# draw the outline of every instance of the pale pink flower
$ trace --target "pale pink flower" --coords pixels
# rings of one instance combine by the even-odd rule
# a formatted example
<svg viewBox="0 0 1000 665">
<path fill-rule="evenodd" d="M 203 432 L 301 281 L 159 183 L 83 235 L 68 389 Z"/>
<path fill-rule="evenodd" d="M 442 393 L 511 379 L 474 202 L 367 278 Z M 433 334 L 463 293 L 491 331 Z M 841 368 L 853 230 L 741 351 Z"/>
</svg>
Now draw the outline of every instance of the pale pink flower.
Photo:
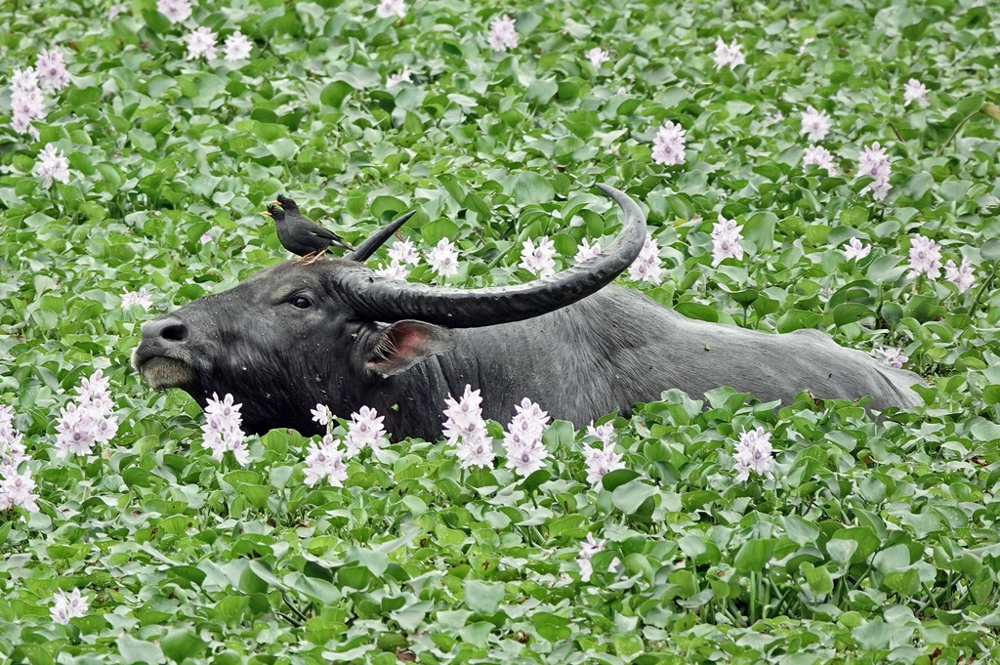
<svg viewBox="0 0 1000 665">
<path fill-rule="evenodd" d="M 493 447 L 493 442 L 485 433 L 485 429 L 475 434 L 463 437 L 456 450 L 456 456 L 460 462 L 460 467 L 464 469 L 474 466 L 481 468 L 492 468 L 496 456 Z"/>
<path fill-rule="evenodd" d="M 871 190 L 873 199 L 883 201 L 891 187 L 888 181 L 890 174 L 890 161 L 884 148 L 876 142 L 864 148 L 859 159 L 858 177 L 870 177 L 875 179 L 860 191 L 861 195 Z"/>
<path fill-rule="evenodd" d="M 609 422 L 599 426 L 594 426 L 593 423 L 589 424 L 586 429 L 586 435 L 597 438 L 606 446 L 610 444 L 614 433 L 614 427 L 613 423 Z"/>
<path fill-rule="evenodd" d="M 0 476 L 4 475 L 3 469 L 8 468 L 14 471 L 20 463 L 27 458 L 26 449 L 23 443 L 23 434 L 17 431 L 13 423 L 14 413 L 12 408 L 6 405 L 0 405 Z"/>
<path fill-rule="evenodd" d="M 591 246 L 587 238 L 583 238 L 580 243 L 574 259 L 576 263 L 581 263 L 596 257 L 601 253 L 601 247 L 598 242 L 594 242 Z"/>
<path fill-rule="evenodd" d="M 909 276 L 915 277 L 925 273 L 929 279 L 938 279 L 941 269 L 941 251 L 934 240 L 919 235 L 911 240 L 911 246 L 909 252 L 910 269 Z"/>
<path fill-rule="evenodd" d="M 532 272 L 541 277 L 545 277 L 555 273 L 555 251 L 554 244 L 548 236 L 542 236 L 537 246 L 530 240 L 524 240 L 522 249 L 520 267 Z"/>
<path fill-rule="evenodd" d="M 192 8 L 189 0 L 158 0 L 157 5 L 158 11 L 162 14 L 173 24 L 181 22 L 189 18 L 192 13 Z"/>
<path fill-rule="evenodd" d="M 322 427 L 328 427 L 334 420 L 331 409 L 326 404 L 318 403 L 315 408 L 310 410 L 312 418 L 311 419 Z"/>
<path fill-rule="evenodd" d="M 623 456 L 614 450 L 614 445 L 609 441 L 599 448 L 589 447 L 585 449 L 584 454 L 587 467 L 587 480 L 597 486 L 606 474 L 616 470 L 626 468 L 622 460 Z"/>
<path fill-rule="evenodd" d="M 483 418 L 483 410 L 481 406 L 483 399 L 480 395 L 478 390 L 473 390 L 471 385 L 466 384 L 465 393 L 459 401 L 449 395 L 445 399 L 446 407 L 444 411 L 445 419 L 442 433 L 451 445 L 456 445 L 460 439 L 466 440 L 486 438 L 486 422 Z"/>
<path fill-rule="evenodd" d="M 400 281 L 406 281 L 409 273 L 408 272 L 404 265 L 393 259 L 389 264 L 376 269 L 375 273 L 385 278 Z"/>
<path fill-rule="evenodd" d="M 216 50 L 217 34 L 207 27 L 198 27 L 190 32 L 186 38 L 188 49 L 186 59 L 192 60 L 203 57 L 207 60 L 215 59 L 217 54 Z"/>
<path fill-rule="evenodd" d="M 32 120 L 44 120 L 46 116 L 45 106 L 37 75 L 31 66 L 23 70 L 14 70 L 11 79 L 11 128 L 17 133 L 23 135 L 30 135 L 35 141 L 39 140 L 39 132 L 32 124 Z"/>
<path fill-rule="evenodd" d="M 71 618 L 78 618 L 86 616 L 89 606 L 89 599 L 83 596 L 78 588 L 74 588 L 72 592 L 68 594 L 62 591 L 57 591 L 53 596 L 54 604 L 50 611 L 52 620 L 57 623 L 62 624 L 69 624 Z"/>
<path fill-rule="evenodd" d="M 443 432 L 450 445 L 457 445 L 456 454 L 463 469 L 472 466 L 484 467 L 491 466 L 495 457 L 492 445 L 492 441 L 488 435 L 485 421 L 482 417 L 481 403 L 482 399 L 479 390 L 472 391 L 471 386 L 467 384 L 462 398 L 456 401 L 450 394 L 446 399 L 446 408 L 443 413 L 447 417 L 443 427 Z"/>
<path fill-rule="evenodd" d="M 658 243 L 647 233 L 646 239 L 640 252 L 629 268 L 629 278 L 635 281 L 643 281 L 655 284 L 661 284 L 663 271 L 660 259 Z"/>
<path fill-rule="evenodd" d="M 34 173 L 42 178 L 42 183 L 45 188 L 50 188 L 54 180 L 65 184 L 69 182 L 70 175 L 68 158 L 53 144 L 49 144 L 40 152 L 34 168 Z"/>
<path fill-rule="evenodd" d="M 524 437 L 540 439 L 550 418 L 547 412 L 541 409 L 538 404 L 525 397 L 519 405 L 515 405 L 516 412 L 508 426 L 508 432 L 516 432 Z"/>
<path fill-rule="evenodd" d="M 55 446 L 60 457 L 71 455 L 87 455 L 91 453 L 94 445 L 100 443 L 107 443 L 116 435 L 119 425 L 113 413 L 114 406 L 108 388 L 109 382 L 100 369 L 92 375 L 82 380 L 77 388 L 78 402 L 70 402 L 63 406 L 56 424 L 57 436 Z"/>
<path fill-rule="evenodd" d="M 400 19 L 405 17 L 406 13 L 406 5 L 404 0 L 382 0 L 376 8 L 376 16 L 381 19 L 389 18 L 395 15 Z"/>
<path fill-rule="evenodd" d="M 596 47 L 585 53 L 586 58 L 592 63 L 595 68 L 599 69 L 601 65 L 610 60 L 610 55 L 606 50 Z"/>
<path fill-rule="evenodd" d="M 224 60 L 232 62 L 248 59 L 252 51 L 252 44 L 249 39 L 238 30 L 227 37 L 223 47 L 224 55 Z"/>
<path fill-rule="evenodd" d="M 446 407 L 442 413 L 447 417 L 443 427 L 443 432 L 450 444 L 455 445 L 460 437 L 469 431 L 469 423 L 476 424 L 475 430 L 479 429 L 480 424 L 485 430 L 485 423 L 482 418 L 482 412 L 481 407 L 482 399 L 480 390 L 472 390 L 470 385 L 466 384 L 463 395 L 459 400 L 455 400 L 450 394 L 446 399 Z"/>
<path fill-rule="evenodd" d="M 652 154 L 652 158 L 655 163 L 669 166 L 683 164 L 685 160 L 686 140 L 685 136 L 686 132 L 679 124 L 666 120 L 658 131 L 654 141 L 654 146 Z"/>
<path fill-rule="evenodd" d="M 345 442 L 347 450 L 347 458 L 353 457 L 359 453 L 367 446 L 376 452 L 389 443 L 383 422 L 385 417 L 378 415 L 377 410 L 362 405 L 359 410 L 351 415 L 351 421 L 348 425 L 348 432 L 345 438 Z"/>
<path fill-rule="evenodd" d="M 544 461 L 549 455 L 541 441 L 545 427 L 550 418 L 546 412 L 528 398 L 524 398 L 520 405 L 516 405 L 516 413 L 508 425 L 504 440 L 507 461 L 506 466 L 522 477 L 526 477 L 544 466 Z"/>
<path fill-rule="evenodd" d="M 526 477 L 539 470 L 545 466 L 545 461 L 550 455 L 540 440 L 533 439 L 529 440 L 520 440 L 517 435 L 508 434 L 504 440 L 507 458 L 506 467 L 513 470 L 519 476 Z"/>
<path fill-rule="evenodd" d="M 443 237 L 431 251 L 427 253 L 426 260 L 429 267 L 443 277 L 455 276 L 458 272 L 458 252 L 453 243 Z"/>
<path fill-rule="evenodd" d="M 713 56 L 716 65 L 716 69 L 719 70 L 725 66 L 729 66 L 732 70 L 737 66 L 745 63 L 745 57 L 742 52 L 741 47 L 734 38 L 731 44 L 727 45 L 721 38 L 717 38 L 715 45 L 715 50 Z"/>
<path fill-rule="evenodd" d="M 849 241 L 844 244 L 843 249 L 846 259 L 850 260 L 855 259 L 859 260 L 867 256 L 871 250 L 871 245 L 864 245 L 858 238 L 852 237 Z"/>
<path fill-rule="evenodd" d="M 880 360 L 885 364 L 891 367 L 899 369 L 908 361 L 908 357 L 901 352 L 901 350 L 891 347 L 882 347 L 872 351 L 873 355 L 881 354 Z"/>
<path fill-rule="evenodd" d="M 245 434 L 242 429 L 242 417 L 240 411 L 242 404 L 234 402 L 233 395 L 228 393 L 221 399 L 214 392 L 212 397 L 208 399 L 205 409 L 206 424 L 202 426 L 204 446 L 211 451 L 214 458 L 221 461 L 227 451 L 232 452 L 237 462 L 242 466 L 246 466 L 249 461 L 249 454 L 245 445 Z"/>
<path fill-rule="evenodd" d="M 822 141 L 827 135 L 832 125 L 832 121 L 829 115 L 824 111 L 817 111 L 813 106 L 808 106 L 806 111 L 802 113 L 802 127 L 801 132 L 808 135 L 810 141 L 815 142 Z"/>
<path fill-rule="evenodd" d="M 826 148 L 816 145 L 807 148 L 803 160 L 803 166 L 813 165 L 826 170 L 830 176 L 835 175 L 835 169 L 832 155 Z"/>
<path fill-rule="evenodd" d="M 904 106 L 916 101 L 918 106 L 924 108 L 928 106 L 929 102 L 927 96 L 929 91 L 921 82 L 912 78 L 904 85 Z"/>
<path fill-rule="evenodd" d="M 491 24 L 489 34 L 487 38 L 490 47 L 495 51 L 505 51 L 516 48 L 519 42 L 519 38 L 515 26 L 515 22 L 513 18 L 505 15 L 494 19 Z"/>
<path fill-rule="evenodd" d="M 134 305 L 142 307 L 147 312 L 152 306 L 152 302 L 145 286 L 139 288 L 139 290 L 134 292 L 126 290 L 122 293 L 121 300 L 123 309 Z"/>
<path fill-rule="evenodd" d="M 719 213 L 717 222 L 713 226 L 711 235 L 713 242 L 713 258 L 712 265 L 716 266 L 727 258 L 743 259 L 744 251 L 741 244 L 742 236 L 741 229 L 734 220 L 727 220 Z"/>
<path fill-rule="evenodd" d="M 11 77 L 11 89 L 15 92 L 26 92 L 35 90 L 39 88 L 39 83 L 38 76 L 33 67 L 28 67 L 23 70 L 19 69 L 14 70 Z"/>
<path fill-rule="evenodd" d="M 3 467 L 3 474 L 0 478 L 0 511 L 5 511 L 18 505 L 29 512 L 38 512 L 39 509 L 36 502 L 39 497 L 35 491 L 36 484 L 32 477 L 30 470 L 25 469 L 23 473 L 18 473 L 10 464 Z"/>
<path fill-rule="evenodd" d="M 386 88 L 391 89 L 402 82 L 412 82 L 411 75 L 413 73 L 409 70 L 408 66 L 404 65 L 400 72 L 390 75 L 386 83 Z"/>
<path fill-rule="evenodd" d="M 773 450 L 770 440 L 770 433 L 765 432 L 760 426 L 749 432 L 745 430 L 741 433 L 734 454 L 734 468 L 738 473 L 734 481 L 739 482 L 747 480 L 751 473 L 773 478 L 771 463 L 773 459 Z"/>
<path fill-rule="evenodd" d="M 974 270 L 972 266 L 967 258 L 963 258 L 960 266 L 956 266 L 955 262 L 950 260 L 944 265 L 946 279 L 955 284 L 959 292 L 963 293 L 970 289 L 975 283 Z"/>
<path fill-rule="evenodd" d="M 70 79 L 62 54 L 54 50 L 42 50 L 38 56 L 35 65 L 40 86 L 44 89 L 56 92 L 69 85 Z"/>
<path fill-rule="evenodd" d="M 332 436 L 327 434 L 319 444 L 310 443 L 306 459 L 305 478 L 306 485 L 314 486 L 323 479 L 327 480 L 330 485 L 337 487 L 342 487 L 344 482 L 347 478 L 347 472 L 343 452 Z"/>
<path fill-rule="evenodd" d="M 411 265 L 415 266 L 419 264 L 420 258 L 416 250 L 414 243 L 409 240 L 398 240 L 389 248 L 388 253 L 389 258 L 404 265 Z"/>
</svg>

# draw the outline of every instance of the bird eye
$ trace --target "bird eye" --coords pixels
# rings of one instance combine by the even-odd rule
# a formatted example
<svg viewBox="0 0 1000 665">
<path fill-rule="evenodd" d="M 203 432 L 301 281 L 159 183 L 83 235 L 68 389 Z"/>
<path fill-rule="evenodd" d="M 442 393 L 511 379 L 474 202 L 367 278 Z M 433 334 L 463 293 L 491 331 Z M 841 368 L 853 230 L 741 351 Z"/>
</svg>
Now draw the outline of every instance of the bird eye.
<svg viewBox="0 0 1000 665">
<path fill-rule="evenodd" d="M 310 308 L 312 303 L 307 297 L 303 296 L 298 296 L 290 301 L 293 306 L 300 309 L 306 309 Z"/>
</svg>

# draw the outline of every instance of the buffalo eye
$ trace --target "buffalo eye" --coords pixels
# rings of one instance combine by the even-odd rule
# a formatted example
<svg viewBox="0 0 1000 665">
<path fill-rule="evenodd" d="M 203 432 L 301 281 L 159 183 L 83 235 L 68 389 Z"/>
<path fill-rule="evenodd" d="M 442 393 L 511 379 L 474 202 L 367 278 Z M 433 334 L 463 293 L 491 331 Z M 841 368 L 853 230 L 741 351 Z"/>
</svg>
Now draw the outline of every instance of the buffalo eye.
<svg viewBox="0 0 1000 665">
<path fill-rule="evenodd" d="M 293 306 L 300 309 L 307 309 L 311 307 L 312 303 L 309 298 L 300 295 L 295 297 L 290 301 Z"/>
</svg>

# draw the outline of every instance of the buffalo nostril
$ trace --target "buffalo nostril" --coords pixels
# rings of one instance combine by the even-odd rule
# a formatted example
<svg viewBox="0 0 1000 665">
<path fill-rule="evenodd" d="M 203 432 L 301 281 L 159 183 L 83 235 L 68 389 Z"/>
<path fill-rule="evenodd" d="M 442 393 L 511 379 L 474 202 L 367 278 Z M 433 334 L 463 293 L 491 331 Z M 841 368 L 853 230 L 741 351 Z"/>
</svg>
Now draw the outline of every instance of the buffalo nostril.
<svg viewBox="0 0 1000 665">
<path fill-rule="evenodd" d="M 172 341 L 182 341 L 187 338 L 188 331 L 186 325 L 179 323 L 165 327 L 161 332 L 160 336 L 164 339 Z"/>
<path fill-rule="evenodd" d="M 173 342 L 183 342 L 187 337 L 189 332 L 186 324 L 174 317 L 163 317 L 143 324 L 142 329 L 142 336 L 149 339 L 156 338 L 166 341 Z"/>
</svg>

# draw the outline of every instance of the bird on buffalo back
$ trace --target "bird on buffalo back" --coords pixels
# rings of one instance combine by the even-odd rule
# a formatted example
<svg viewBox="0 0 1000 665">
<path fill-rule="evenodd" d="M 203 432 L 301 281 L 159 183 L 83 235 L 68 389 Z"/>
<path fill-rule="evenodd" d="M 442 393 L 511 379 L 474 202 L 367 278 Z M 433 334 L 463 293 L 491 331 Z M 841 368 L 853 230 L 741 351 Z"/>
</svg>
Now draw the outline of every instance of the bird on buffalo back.
<svg viewBox="0 0 1000 665">
<path fill-rule="evenodd" d="M 278 195 L 276 200 L 271 202 L 266 213 L 275 220 L 278 239 L 284 248 L 311 263 L 320 258 L 331 245 L 348 249 L 352 249 L 342 238 L 332 231 L 304 217 L 293 200 L 283 195 Z"/>
</svg>

